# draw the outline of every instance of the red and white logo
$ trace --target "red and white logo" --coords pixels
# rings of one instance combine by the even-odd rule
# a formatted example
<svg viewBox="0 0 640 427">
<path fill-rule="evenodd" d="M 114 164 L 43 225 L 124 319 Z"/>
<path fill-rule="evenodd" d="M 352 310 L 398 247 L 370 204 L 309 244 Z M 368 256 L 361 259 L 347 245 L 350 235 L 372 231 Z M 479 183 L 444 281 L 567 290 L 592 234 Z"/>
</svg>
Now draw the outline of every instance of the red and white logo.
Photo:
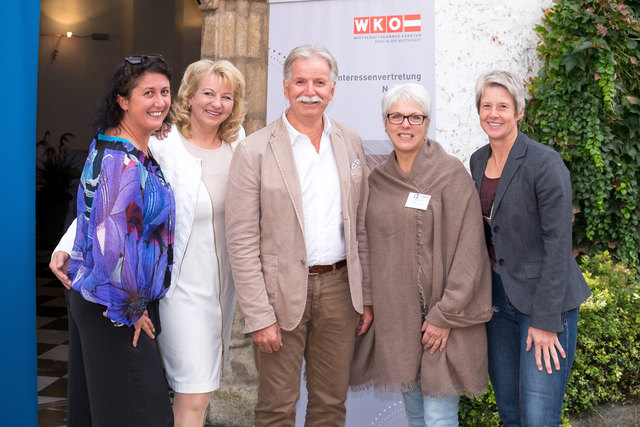
<svg viewBox="0 0 640 427">
<path fill-rule="evenodd" d="M 354 34 L 371 34 L 388 33 L 411 32 L 417 32 L 421 31 L 421 14 L 412 14 L 410 15 L 390 15 L 384 16 L 354 17 Z"/>
</svg>

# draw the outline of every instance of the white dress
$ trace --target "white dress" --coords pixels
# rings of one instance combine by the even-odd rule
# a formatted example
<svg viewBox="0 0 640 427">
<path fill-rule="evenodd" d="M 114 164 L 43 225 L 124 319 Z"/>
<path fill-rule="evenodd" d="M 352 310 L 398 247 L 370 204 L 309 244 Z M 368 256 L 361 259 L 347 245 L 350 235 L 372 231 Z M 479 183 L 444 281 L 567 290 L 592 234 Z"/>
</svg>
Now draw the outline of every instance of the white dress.
<svg viewBox="0 0 640 427">
<path fill-rule="evenodd" d="M 160 301 L 161 332 L 157 338 L 166 372 L 167 381 L 174 391 L 181 393 L 205 393 L 218 389 L 223 363 L 223 352 L 228 352 L 235 301 L 235 297 L 226 243 L 224 205 L 229 168 L 234 144 L 224 143 L 217 150 L 204 150 L 189 144 L 179 133 L 174 125 L 166 140 L 160 141 L 150 137 L 150 148 L 170 184 L 173 188 L 176 199 L 176 229 L 174 247 L 174 261 L 170 289 Z M 54 251 L 71 252 L 75 236 L 75 219 Z M 244 138 L 244 129 L 240 130 L 240 139 Z"/>
<path fill-rule="evenodd" d="M 222 367 L 223 339 L 222 332 L 223 316 L 220 298 L 220 265 L 215 245 L 226 245 L 225 235 L 217 236 L 213 221 L 224 224 L 224 198 L 229 165 L 232 154 L 231 146 L 226 143 L 216 150 L 203 150 L 180 138 L 189 154 L 202 161 L 202 179 L 199 186 L 193 220 L 174 291 L 160 300 L 160 314 L 162 329 L 158 339 L 169 385 L 174 391 L 182 393 L 206 393 L 218 388 Z M 218 229 L 219 234 L 225 233 Z"/>
</svg>

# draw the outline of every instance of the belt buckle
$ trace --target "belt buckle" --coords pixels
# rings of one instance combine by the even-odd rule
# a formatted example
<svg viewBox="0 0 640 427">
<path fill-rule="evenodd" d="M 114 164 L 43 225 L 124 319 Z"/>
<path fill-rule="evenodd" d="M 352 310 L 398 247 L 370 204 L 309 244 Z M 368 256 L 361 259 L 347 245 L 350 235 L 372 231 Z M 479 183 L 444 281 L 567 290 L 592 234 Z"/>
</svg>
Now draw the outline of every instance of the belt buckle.
<svg viewBox="0 0 640 427">
<path fill-rule="evenodd" d="M 330 265 L 322 265 L 312 266 L 308 268 L 308 275 L 316 275 L 328 273 L 330 272 L 339 270 L 342 266 L 346 265 L 346 261 L 342 260 Z M 319 271 L 315 272 L 311 272 L 311 269 L 315 267 L 319 267 Z"/>
<path fill-rule="evenodd" d="M 331 271 L 333 271 L 334 267 L 333 265 L 314 265 L 316 266 L 311 266 L 309 269 L 309 275 L 319 275 L 327 273 Z M 311 272 L 311 269 L 315 267 L 319 270 L 315 272 Z"/>
</svg>

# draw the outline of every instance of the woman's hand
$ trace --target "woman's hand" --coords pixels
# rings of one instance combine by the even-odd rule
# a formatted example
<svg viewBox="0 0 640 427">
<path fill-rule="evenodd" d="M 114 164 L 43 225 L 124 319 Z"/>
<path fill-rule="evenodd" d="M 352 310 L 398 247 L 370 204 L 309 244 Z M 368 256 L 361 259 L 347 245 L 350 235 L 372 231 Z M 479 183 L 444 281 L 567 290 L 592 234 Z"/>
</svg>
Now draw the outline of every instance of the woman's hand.
<svg viewBox="0 0 640 427">
<path fill-rule="evenodd" d="M 159 128 L 154 131 L 152 135 L 156 137 L 159 140 L 163 140 L 163 139 L 167 138 L 168 135 L 171 129 L 171 125 L 167 122 L 163 122 L 163 123 L 160 128 Z"/>
<path fill-rule="evenodd" d="M 133 345 L 134 349 L 137 345 L 141 330 L 143 330 L 151 339 L 155 339 L 155 329 L 151 320 L 148 316 L 148 312 L 146 309 L 143 314 L 134 324 L 134 329 L 135 329 L 132 346 Z"/>
<path fill-rule="evenodd" d="M 70 256 L 69 254 L 63 251 L 56 251 L 53 255 L 50 262 L 49 267 L 50 269 L 60 281 L 66 289 L 71 290 L 71 282 L 67 274 Z"/>
<path fill-rule="evenodd" d="M 371 305 L 365 305 L 363 308 L 363 314 L 358 315 L 357 319 L 356 330 L 356 335 L 360 336 L 366 333 L 371 325 L 373 321 L 373 309 Z"/>
<path fill-rule="evenodd" d="M 430 354 L 434 354 L 438 348 L 441 352 L 445 349 L 451 329 L 449 328 L 441 328 L 424 321 L 421 330 L 423 333 L 421 344 L 424 346 L 424 350 L 430 350 Z"/>
<path fill-rule="evenodd" d="M 155 339 L 155 329 L 151 320 L 148 316 L 148 310 L 144 310 L 143 314 L 134 324 L 134 335 L 132 344 L 134 348 L 137 347 L 138 342 L 141 330 L 145 332 L 151 339 Z M 106 311 L 102 313 L 104 317 L 108 317 Z"/>
<path fill-rule="evenodd" d="M 543 330 L 532 327 L 529 326 L 526 344 L 527 344 L 526 351 L 528 352 L 534 346 L 536 364 L 539 371 L 543 370 L 543 360 L 548 374 L 552 374 L 551 358 L 553 359 L 553 363 L 556 370 L 560 371 L 560 363 L 558 357 L 558 350 L 562 358 L 566 358 L 566 354 L 557 337 L 557 333 Z"/>
</svg>

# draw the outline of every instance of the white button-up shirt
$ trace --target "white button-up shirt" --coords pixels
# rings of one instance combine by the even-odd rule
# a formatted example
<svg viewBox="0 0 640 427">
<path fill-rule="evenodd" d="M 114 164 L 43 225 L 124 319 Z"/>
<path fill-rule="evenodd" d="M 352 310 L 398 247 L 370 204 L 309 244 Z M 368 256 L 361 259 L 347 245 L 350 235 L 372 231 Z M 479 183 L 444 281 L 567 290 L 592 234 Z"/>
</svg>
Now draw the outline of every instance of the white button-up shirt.
<svg viewBox="0 0 640 427">
<path fill-rule="evenodd" d="M 330 138 L 331 130 L 330 122 L 327 116 L 323 114 L 323 122 L 324 126 L 318 153 L 309 138 L 295 129 L 287 120 L 285 111 L 283 118 L 291 143 L 302 195 L 304 232 L 308 266 L 329 265 L 345 259 L 346 255 L 341 198 L 340 180 Z"/>
</svg>

